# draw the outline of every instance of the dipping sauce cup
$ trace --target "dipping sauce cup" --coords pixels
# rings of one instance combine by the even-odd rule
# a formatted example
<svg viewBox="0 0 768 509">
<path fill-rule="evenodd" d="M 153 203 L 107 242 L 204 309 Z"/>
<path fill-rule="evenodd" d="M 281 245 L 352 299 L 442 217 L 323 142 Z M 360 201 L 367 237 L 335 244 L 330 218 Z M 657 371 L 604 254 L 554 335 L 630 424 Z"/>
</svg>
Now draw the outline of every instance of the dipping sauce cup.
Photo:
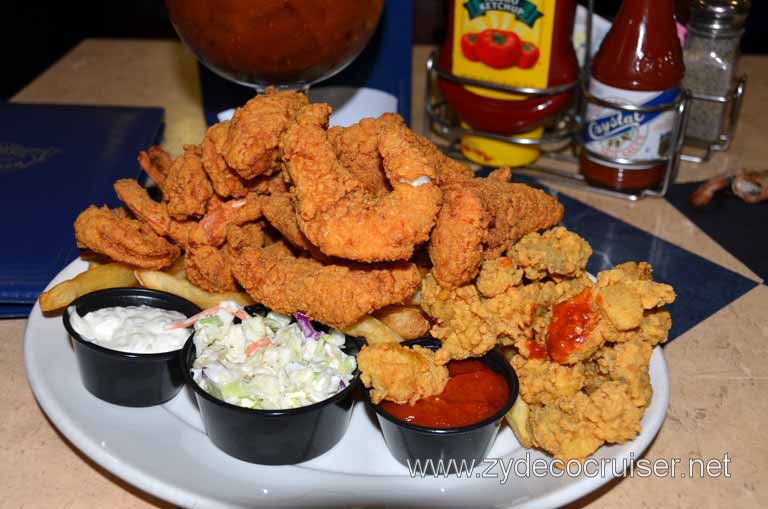
<svg viewBox="0 0 768 509">
<path fill-rule="evenodd" d="M 160 353 L 130 353 L 106 348 L 81 337 L 74 329 L 70 320 L 69 311 L 65 310 L 63 317 L 64 326 L 71 337 L 83 384 L 88 391 L 99 399 L 118 405 L 132 407 L 146 407 L 160 404 L 173 398 L 180 390 L 184 382 L 180 361 L 181 349 Z M 101 308 L 143 305 L 161 309 L 177 311 L 189 317 L 200 312 L 200 308 L 186 299 L 164 292 L 140 288 L 116 288 L 97 291 L 81 296 L 71 304 L 81 316 Z"/>
<path fill-rule="evenodd" d="M 426 473 L 430 473 L 431 467 L 436 469 L 441 461 L 446 471 L 453 470 L 454 464 L 459 466 L 463 460 L 468 465 L 473 461 L 479 463 L 485 458 L 493 443 L 505 414 L 509 411 L 518 396 L 519 384 L 517 376 L 513 369 L 502 355 L 495 351 L 490 351 L 479 360 L 492 370 L 502 376 L 508 385 L 509 395 L 506 404 L 490 417 L 469 425 L 450 428 L 431 428 L 412 424 L 396 418 L 385 411 L 382 406 L 373 404 L 366 389 L 364 390 L 367 403 L 375 412 L 387 446 L 391 454 L 404 465 L 413 467 L 418 460 Z M 403 342 L 404 346 L 418 345 L 435 350 L 440 348 L 441 342 L 435 339 L 429 338 Z"/>
</svg>

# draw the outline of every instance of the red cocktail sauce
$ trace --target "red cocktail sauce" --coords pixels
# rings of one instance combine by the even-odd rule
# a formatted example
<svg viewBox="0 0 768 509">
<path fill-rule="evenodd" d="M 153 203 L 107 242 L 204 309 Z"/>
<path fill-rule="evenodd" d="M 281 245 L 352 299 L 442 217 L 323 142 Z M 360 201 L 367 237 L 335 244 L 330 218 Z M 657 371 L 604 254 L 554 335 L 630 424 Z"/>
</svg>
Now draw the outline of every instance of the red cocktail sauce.
<svg viewBox="0 0 768 509">
<path fill-rule="evenodd" d="M 440 395 L 424 398 L 411 405 L 384 401 L 379 405 L 384 411 L 397 419 L 416 425 L 433 428 L 450 428 L 468 426 L 482 421 L 494 415 L 507 403 L 509 396 L 509 388 L 505 378 L 478 360 L 459 360 L 448 363 L 450 378 L 444 390 Z"/>
<path fill-rule="evenodd" d="M 594 326 L 595 320 L 595 314 L 591 305 L 592 297 L 591 290 L 587 289 L 566 301 L 553 306 L 553 316 L 548 328 L 546 343 L 547 351 L 552 360 L 562 364 L 566 362 L 570 353 L 581 345 Z"/>
<path fill-rule="evenodd" d="M 528 353 L 528 359 L 546 359 L 548 355 L 546 345 L 539 343 L 532 339 L 527 341 Z"/>
</svg>

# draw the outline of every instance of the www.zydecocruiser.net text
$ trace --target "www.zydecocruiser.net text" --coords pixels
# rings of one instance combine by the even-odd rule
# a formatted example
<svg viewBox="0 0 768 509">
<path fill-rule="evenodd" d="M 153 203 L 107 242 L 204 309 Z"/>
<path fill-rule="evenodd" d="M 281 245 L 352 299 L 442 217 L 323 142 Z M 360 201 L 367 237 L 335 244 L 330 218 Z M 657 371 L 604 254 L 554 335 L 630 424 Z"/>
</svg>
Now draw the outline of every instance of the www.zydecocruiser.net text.
<svg viewBox="0 0 768 509">
<path fill-rule="evenodd" d="M 583 461 L 574 460 L 564 461 L 558 459 L 532 458 L 529 452 L 522 458 L 487 458 L 481 461 L 432 460 L 407 462 L 408 473 L 413 478 L 437 477 L 482 478 L 497 479 L 502 485 L 514 477 L 526 478 L 537 477 L 613 477 L 634 477 L 705 478 L 731 477 L 730 466 L 731 459 L 726 452 L 722 458 L 703 459 L 699 458 L 661 458 L 657 459 L 637 458 L 631 452 L 628 458 L 589 458 Z"/>
</svg>

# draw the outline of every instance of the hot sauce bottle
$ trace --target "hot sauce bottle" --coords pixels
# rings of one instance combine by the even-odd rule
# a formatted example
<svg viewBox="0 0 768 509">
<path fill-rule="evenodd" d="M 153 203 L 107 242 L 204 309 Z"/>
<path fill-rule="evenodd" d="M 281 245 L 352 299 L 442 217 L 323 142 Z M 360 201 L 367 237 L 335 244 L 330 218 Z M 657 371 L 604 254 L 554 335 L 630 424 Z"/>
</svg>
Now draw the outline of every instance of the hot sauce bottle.
<svg viewBox="0 0 768 509">
<path fill-rule="evenodd" d="M 578 63 L 571 41 L 577 0 L 450 0 L 446 41 L 440 51 L 439 65 L 457 76 L 511 87 L 544 89 L 574 82 L 578 76 Z M 542 96 L 529 96 L 500 92 L 478 87 L 466 86 L 444 79 L 438 79 L 438 85 L 445 99 L 458 114 L 465 126 L 498 134 L 534 139 L 541 138 L 544 123 L 568 105 L 572 91 Z M 461 149 L 465 157 L 478 163 L 491 166 L 518 166 L 527 164 L 538 158 L 539 152 L 535 147 L 521 146 L 477 136 L 463 135 L 461 141 Z"/>
<path fill-rule="evenodd" d="M 679 95 L 684 68 L 681 46 L 677 35 L 673 9 L 673 0 L 624 0 L 611 29 L 603 41 L 592 63 L 592 75 L 589 88 L 591 94 L 598 98 L 614 102 L 644 105 L 656 105 L 672 102 Z M 674 112 L 632 112 L 613 109 L 590 103 L 587 110 L 583 139 L 585 147 L 604 157 L 630 160 L 644 160 L 664 157 L 669 149 L 674 121 Z M 658 186 L 666 171 L 666 164 L 653 165 L 631 168 L 618 164 L 599 162 L 583 150 L 580 160 L 581 172 L 590 182 L 622 191 L 635 191 Z"/>
</svg>

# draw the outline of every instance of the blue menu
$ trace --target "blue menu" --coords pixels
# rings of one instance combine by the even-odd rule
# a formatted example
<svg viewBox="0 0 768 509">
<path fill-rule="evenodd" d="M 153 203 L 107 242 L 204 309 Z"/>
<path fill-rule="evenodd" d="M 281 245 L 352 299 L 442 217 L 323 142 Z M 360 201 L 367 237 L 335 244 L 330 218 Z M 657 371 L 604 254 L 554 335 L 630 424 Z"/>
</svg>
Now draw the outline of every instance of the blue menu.
<svg viewBox="0 0 768 509">
<path fill-rule="evenodd" d="M 77 214 L 91 204 L 117 206 L 118 202 L 112 187 L 114 181 L 120 178 L 138 177 L 141 171 L 136 161 L 137 152 L 156 142 L 161 131 L 163 110 L 159 108 L 109 107 L 68 105 L 19 104 L 0 104 L 0 214 L 3 219 L 3 240 L 0 244 L 0 317 L 25 316 L 45 286 L 58 272 L 78 255 L 72 226 Z"/>
</svg>

